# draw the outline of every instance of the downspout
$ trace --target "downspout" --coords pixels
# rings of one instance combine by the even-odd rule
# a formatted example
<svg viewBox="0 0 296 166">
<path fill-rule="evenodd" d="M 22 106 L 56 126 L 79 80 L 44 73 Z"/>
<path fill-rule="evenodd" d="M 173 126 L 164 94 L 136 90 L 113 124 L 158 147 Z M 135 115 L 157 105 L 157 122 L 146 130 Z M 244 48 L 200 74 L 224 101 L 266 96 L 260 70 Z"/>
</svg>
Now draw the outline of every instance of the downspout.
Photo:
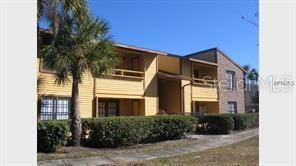
<svg viewBox="0 0 296 166">
<path fill-rule="evenodd" d="M 184 88 L 189 85 L 191 85 L 191 83 L 187 83 L 189 84 L 186 84 L 182 86 L 181 87 L 181 108 L 182 108 L 181 112 L 184 116 L 185 112 L 184 98 Z"/>
</svg>

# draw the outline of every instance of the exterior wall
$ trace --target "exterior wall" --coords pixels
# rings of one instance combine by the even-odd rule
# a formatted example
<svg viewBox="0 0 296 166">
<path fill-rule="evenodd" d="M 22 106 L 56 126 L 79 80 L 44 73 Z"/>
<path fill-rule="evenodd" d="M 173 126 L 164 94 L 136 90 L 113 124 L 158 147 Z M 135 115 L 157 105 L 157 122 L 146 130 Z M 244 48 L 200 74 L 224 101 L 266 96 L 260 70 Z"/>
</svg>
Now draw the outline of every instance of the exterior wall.
<svg viewBox="0 0 296 166">
<path fill-rule="evenodd" d="M 134 113 L 130 111 L 132 111 L 136 108 L 135 104 L 128 103 L 133 100 L 126 100 L 129 99 L 135 99 L 138 101 L 137 108 L 140 111 L 137 111 L 139 115 L 153 115 L 157 114 L 158 110 L 157 78 L 156 71 L 157 73 L 157 55 L 151 54 L 147 55 L 141 55 L 140 58 L 139 67 L 141 71 L 145 71 L 145 79 L 123 78 L 113 78 L 109 77 L 101 78 L 93 78 L 89 72 L 85 73 L 81 85 L 79 85 L 81 113 L 81 117 L 92 117 L 95 110 L 93 102 L 95 96 L 99 98 L 115 98 L 120 99 L 120 115 L 131 115 Z M 54 84 L 54 80 L 51 73 L 40 72 L 40 61 L 41 60 L 37 59 L 37 75 L 39 79 L 40 84 L 37 90 L 38 96 L 60 96 L 71 97 L 72 81 L 66 84 L 61 86 Z"/>
<path fill-rule="evenodd" d="M 235 90 L 219 90 L 219 105 L 220 113 L 227 112 L 227 105 L 228 101 L 233 101 L 237 102 L 237 112 L 241 113 L 245 112 L 245 103 L 243 87 L 243 82 L 241 82 Z M 218 70 L 218 79 L 219 81 L 224 80 L 226 80 L 226 70 L 234 71 L 235 73 L 235 77 L 236 81 L 239 81 L 243 79 L 243 71 L 239 68 L 227 58 L 224 56 L 218 51 L 217 50 Z"/>
<path fill-rule="evenodd" d="M 171 114 L 176 114 L 180 113 L 181 109 L 180 104 L 181 97 L 180 90 L 181 86 L 180 85 L 180 81 L 176 80 L 158 80 L 158 85 L 159 89 L 158 93 L 159 97 L 159 109 L 161 109 L 165 111 L 166 113 Z"/>
<path fill-rule="evenodd" d="M 183 86 L 183 97 L 184 103 L 183 101 L 184 113 L 186 114 L 190 114 L 192 109 L 192 88 L 189 80 L 182 80 L 181 83 L 181 89 Z M 191 65 L 189 61 L 183 60 L 182 61 L 182 66 L 181 64 L 182 70 L 181 68 L 182 74 L 183 75 L 189 77 L 191 77 Z"/>
<path fill-rule="evenodd" d="M 156 115 L 158 112 L 158 91 L 157 74 L 156 76 L 157 70 L 157 55 L 147 55 L 144 60 L 145 72 L 145 84 L 144 82 L 145 88 L 145 93 L 144 91 L 145 97 L 145 115 Z"/>
<path fill-rule="evenodd" d="M 163 55 L 159 55 L 158 58 L 158 70 L 161 71 L 162 71 L 175 74 L 180 74 L 180 59 L 179 57 L 175 57 Z"/>
<path fill-rule="evenodd" d="M 37 93 L 39 97 L 44 96 L 60 96 L 71 97 L 72 81 L 69 81 L 67 84 L 63 85 L 58 85 L 54 83 L 54 79 L 52 77 L 52 73 L 48 73 L 40 72 L 40 61 L 41 60 L 37 59 L 37 72 L 38 70 L 37 76 L 40 80 L 40 84 L 38 86 Z M 93 85 L 94 87 L 93 81 L 94 83 L 93 78 L 90 73 L 85 73 L 84 78 L 83 76 L 82 84 L 79 85 L 80 104 L 81 112 L 81 117 L 92 117 L 93 99 L 94 98 L 93 93 Z"/>
</svg>

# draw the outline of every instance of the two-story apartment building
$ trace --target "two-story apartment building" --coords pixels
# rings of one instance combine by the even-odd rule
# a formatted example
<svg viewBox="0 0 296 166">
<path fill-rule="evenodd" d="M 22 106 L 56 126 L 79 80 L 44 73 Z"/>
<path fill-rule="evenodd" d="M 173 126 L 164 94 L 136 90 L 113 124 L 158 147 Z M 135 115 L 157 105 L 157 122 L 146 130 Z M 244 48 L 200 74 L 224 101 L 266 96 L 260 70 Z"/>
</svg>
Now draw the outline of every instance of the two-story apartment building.
<svg viewBox="0 0 296 166">
<path fill-rule="evenodd" d="M 244 70 L 221 51 L 215 48 L 195 53 L 185 56 L 174 55 L 164 52 L 147 49 L 121 44 L 116 44 L 115 46 L 119 62 L 111 75 L 93 78 L 90 73 L 86 73 L 80 85 L 80 97 L 81 117 L 93 117 L 147 115 L 154 115 L 162 113 L 173 114 L 188 114 L 198 112 L 210 113 L 231 112 L 245 112 L 243 82 L 237 87 L 234 85 L 242 79 Z M 42 59 L 38 58 L 37 62 L 38 90 L 37 88 L 38 100 L 38 117 L 43 120 L 46 119 L 65 119 L 69 118 L 70 108 L 71 82 L 65 85 L 60 85 L 54 84 L 54 79 L 52 76 L 52 71 L 46 68 L 42 63 Z M 225 81 L 226 85 L 220 84 Z M 221 89 L 222 85 L 226 88 Z"/>
</svg>

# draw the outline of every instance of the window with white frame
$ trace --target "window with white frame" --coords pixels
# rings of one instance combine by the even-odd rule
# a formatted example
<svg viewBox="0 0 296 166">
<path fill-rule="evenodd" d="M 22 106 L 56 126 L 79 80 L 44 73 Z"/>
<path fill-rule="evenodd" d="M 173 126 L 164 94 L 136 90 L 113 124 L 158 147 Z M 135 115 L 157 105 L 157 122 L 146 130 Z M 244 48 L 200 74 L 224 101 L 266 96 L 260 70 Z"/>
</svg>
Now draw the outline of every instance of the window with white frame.
<svg viewBox="0 0 296 166">
<path fill-rule="evenodd" d="M 233 71 L 228 71 L 227 69 L 226 74 L 226 76 L 228 84 L 228 88 L 231 90 L 234 90 L 235 86 L 235 72 Z"/>
<path fill-rule="evenodd" d="M 228 112 L 231 113 L 237 113 L 237 103 L 235 102 L 228 102 Z"/>
<path fill-rule="evenodd" d="M 70 115 L 70 98 L 68 97 L 41 97 L 40 110 L 40 119 L 43 120 L 52 120 L 69 119 Z"/>
</svg>

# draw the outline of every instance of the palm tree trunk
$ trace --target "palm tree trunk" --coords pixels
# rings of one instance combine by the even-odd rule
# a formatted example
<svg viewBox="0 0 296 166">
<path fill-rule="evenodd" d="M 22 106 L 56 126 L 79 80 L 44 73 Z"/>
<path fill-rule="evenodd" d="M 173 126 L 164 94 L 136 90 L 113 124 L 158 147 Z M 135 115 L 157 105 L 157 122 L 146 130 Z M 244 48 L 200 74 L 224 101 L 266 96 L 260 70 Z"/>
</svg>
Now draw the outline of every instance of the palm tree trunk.
<svg viewBox="0 0 296 166">
<path fill-rule="evenodd" d="M 79 92 L 78 83 L 79 85 L 78 79 L 73 76 L 72 90 L 71 107 L 71 119 L 72 117 L 71 125 L 72 141 L 72 145 L 75 146 L 80 146 L 80 141 L 82 129 L 81 123 L 80 112 L 80 105 Z"/>
</svg>

